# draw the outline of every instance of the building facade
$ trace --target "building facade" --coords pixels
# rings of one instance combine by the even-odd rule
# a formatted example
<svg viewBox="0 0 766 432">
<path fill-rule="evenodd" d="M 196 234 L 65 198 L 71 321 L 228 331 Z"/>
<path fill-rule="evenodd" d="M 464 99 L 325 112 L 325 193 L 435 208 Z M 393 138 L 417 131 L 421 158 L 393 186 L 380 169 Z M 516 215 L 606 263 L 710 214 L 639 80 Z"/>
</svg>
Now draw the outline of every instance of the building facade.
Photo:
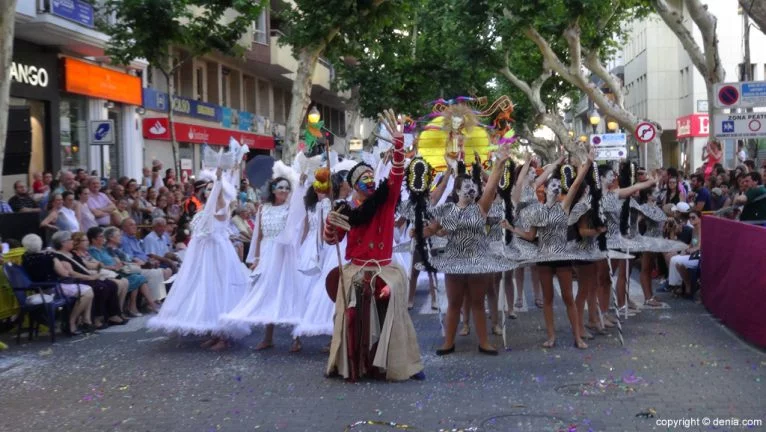
<svg viewBox="0 0 766 432">
<path fill-rule="evenodd" d="M 31 181 L 31 173 L 81 168 L 96 172 L 102 177 L 127 176 L 140 179 L 144 167 L 156 160 L 168 168 L 173 165 L 168 116 L 171 103 L 164 75 L 138 60 L 125 68 L 112 66 L 104 51 L 109 37 L 95 29 L 97 17 L 91 1 L 75 0 L 57 2 L 30 0 L 17 2 L 9 123 L 4 169 L 4 197 L 13 196 L 12 184 L 17 180 Z M 199 169 L 201 144 L 226 145 L 232 137 L 249 146 L 252 154 L 267 153 L 279 157 L 291 100 L 291 87 L 298 66 L 289 46 L 280 46 L 277 42 L 281 34 L 278 20 L 272 19 L 271 8 L 287 7 L 283 2 L 273 1 L 239 42 L 246 48 L 243 58 L 234 58 L 215 53 L 187 61 L 173 79 L 177 97 L 173 105 L 180 162 L 187 176 Z M 329 62 L 320 60 L 313 77 L 312 104 L 319 109 L 326 128 L 336 136 L 335 149 L 344 148 L 347 130 L 354 139 L 362 121 L 346 109 L 349 94 L 334 92 L 331 87 L 335 72 Z M 185 55 L 182 49 L 174 49 L 174 55 L 180 59 Z"/>
</svg>

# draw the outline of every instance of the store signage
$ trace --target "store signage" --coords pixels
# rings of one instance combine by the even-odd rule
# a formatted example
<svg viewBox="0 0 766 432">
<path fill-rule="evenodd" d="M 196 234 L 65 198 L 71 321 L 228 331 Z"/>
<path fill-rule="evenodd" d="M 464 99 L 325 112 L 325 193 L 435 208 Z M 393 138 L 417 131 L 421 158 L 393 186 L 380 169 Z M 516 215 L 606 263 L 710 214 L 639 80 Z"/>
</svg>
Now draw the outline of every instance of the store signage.
<svg viewBox="0 0 766 432">
<path fill-rule="evenodd" d="M 110 145 L 114 144 L 114 120 L 94 120 L 90 122 L 90 144 L 97 145 Z"/>
<path fill-rule="evenodd" d="M 174 122 L 174 127 L 177 141 L 200 144 L 223 145 L 229 145 L 229 138 L 234 138 L 241 143 L 251 148 L 269 150 L 274 148 L 274 142 L 272 137 L 268 136 L 245 132 L 204 126 L 178 122 Z M 168 119 L 166 118 L 148 118 L 143 120 L 143 138 L 167 141 L 171 140 Z"/>
<path fill-rule="evenodd" d="M 20 83 L 37 87 L 47 87 L 49 82 L 49 73 L 45 68 L 21 63 L 12 62 L 10 72 L 11 80 Z"/>
<path fill-rule="evenodd" d="M 742 113 L 740 114 L 718 114 L 715 116 L 716 128 L 716 138 L 766 138 L 766 113 Z"/>
<path fill-rule="evenodd" d="M 176 96 L 174 99 L 174 113 L 191 117 L 217 122 L 221 120 L 221 110 L 219 106 L 191 99 Z M 167 93 L 160 92 L 151 88 L 143 88 L 143 106 L 148 109 L 163 112 L 167 112 L 169 106 Z"/>
<path fill-rule="evenodd" d="M 257 131 L 256 119 L 256 115 L 252 113 L 233 109 L 226 107 L 220 107 L 222 115 L 221 116 L 221 125 L 226 128 L 232 128 L 244 131 Z"/>
<path fill-rule="evenodd" d="M 64 61 L 64 90 L 70 92 L 117 102 L 140 106 L 142 102 L 142 94 L 141 79 L 135 76 L 105 68 L 89 63 L 67 57 Z"/>
<path fill-rule="evenodd" d="M 676 119 L 676 138 L 679 139 L 693 137 L 707 137 L 709 134 L 709 116 L 706 114 L 692 114 Z"/>
<path fill-rule="evenodd" d="M 83 25 L 89 27 L 94 27 L 94 9 L 92 5 L 82 0 L 52 0 L 50 3 L 50 13 L 60 17 Z"/>
</svg>

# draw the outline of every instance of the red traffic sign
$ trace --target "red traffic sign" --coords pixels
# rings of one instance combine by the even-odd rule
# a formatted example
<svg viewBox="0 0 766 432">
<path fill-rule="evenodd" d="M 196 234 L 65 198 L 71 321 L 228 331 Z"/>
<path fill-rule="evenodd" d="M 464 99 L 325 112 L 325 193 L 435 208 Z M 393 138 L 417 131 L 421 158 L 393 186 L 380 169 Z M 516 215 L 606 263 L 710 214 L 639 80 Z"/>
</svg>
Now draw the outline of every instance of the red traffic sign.
<svg viewBox="0 0 766 432">
<path fill-rule="evenodd" d="M 645 143 L 650 142 L 656 137 L 657 131 L 656 127 L 652 123 L 646 122 L 641 122 L 637 127 L 634 134 L 635 138 L 640 142 Z"/>
<path fill-rule="evenodd" d="M 718 93 L 718 98 L 721 104 L 725 106 L 730 106 L 734 105 L 738 102 L 740 97 L 739 90 L 735 86 L 729 85 L 721 87 Z"/>
</svg>

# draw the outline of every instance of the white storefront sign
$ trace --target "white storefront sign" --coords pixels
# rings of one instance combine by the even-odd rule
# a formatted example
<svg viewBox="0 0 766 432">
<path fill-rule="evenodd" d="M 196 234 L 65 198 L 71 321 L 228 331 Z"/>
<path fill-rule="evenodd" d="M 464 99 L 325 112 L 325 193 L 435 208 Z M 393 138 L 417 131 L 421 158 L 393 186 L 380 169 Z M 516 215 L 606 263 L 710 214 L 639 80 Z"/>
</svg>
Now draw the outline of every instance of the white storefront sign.
<svg viewBox="0 0 766 432">
<path fill-rule="evenodd" d="M 627 138 L 625 133 L 613 133 L 609 134 L 597 134 L 591 135 L 590 139 L 591 145 L 595 148 L 620 147 L 625 147 Z"/>
<path fill-rule="evenodd" d="M 736 113 L 734 114 L 719 114 L 715 115 L 716 130 L 716 138 L 762 138 L 766 137 L 766 113 Z"/>
<path fill-rule="evenodd" d="M 29 65 L 13 62 L 12 61 L 10 72 L 11 80 L 28 85 L 44 88 L 48 86 L 49 78 L 48 71 L 44 68 L 33 65 Z"/>
</svg>

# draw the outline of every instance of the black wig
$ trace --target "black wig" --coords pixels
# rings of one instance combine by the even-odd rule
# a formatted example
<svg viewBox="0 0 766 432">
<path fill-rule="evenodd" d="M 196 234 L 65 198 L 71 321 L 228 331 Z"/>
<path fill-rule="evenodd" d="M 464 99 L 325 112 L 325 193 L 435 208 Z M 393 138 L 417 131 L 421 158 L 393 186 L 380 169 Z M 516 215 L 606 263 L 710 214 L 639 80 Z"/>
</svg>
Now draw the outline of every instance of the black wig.
<svg viewBox="0 0 766 432">
<path fill-rule="evenodd" d="M 513 225 L 513 206 L 511 197 L 516 178 L 517 169 L 512 159 L 508 159 L 503 167 L 503 174 L 498 185 L 498 195 L 503 199 L 505 206 L 505 219 L 509 224 Z M 505 243 L 508 244 L 512 241 L 512 233 L 505 229 Z M 500 169 L 501 167 L 496 166 L 495 169 Z"/>
<path fill-rule="evenodd" d="M 415 218 L 414 223 L 414 228 L 417 250 L 420 255 L 423 266 L 428 273 L 434 273 L 437 271 L 430 263 L 428 259 L 429 255 L 423 232 L 425 221 L 429 219 L 428 208 L 428 204 L 432 179 L 432 168 L 424 159 L 417 157 L 411 161 L 407 168 L 405 175 L 406 186 L 409 192 L 409 200 L 413 210 Z"/>
</svg>

